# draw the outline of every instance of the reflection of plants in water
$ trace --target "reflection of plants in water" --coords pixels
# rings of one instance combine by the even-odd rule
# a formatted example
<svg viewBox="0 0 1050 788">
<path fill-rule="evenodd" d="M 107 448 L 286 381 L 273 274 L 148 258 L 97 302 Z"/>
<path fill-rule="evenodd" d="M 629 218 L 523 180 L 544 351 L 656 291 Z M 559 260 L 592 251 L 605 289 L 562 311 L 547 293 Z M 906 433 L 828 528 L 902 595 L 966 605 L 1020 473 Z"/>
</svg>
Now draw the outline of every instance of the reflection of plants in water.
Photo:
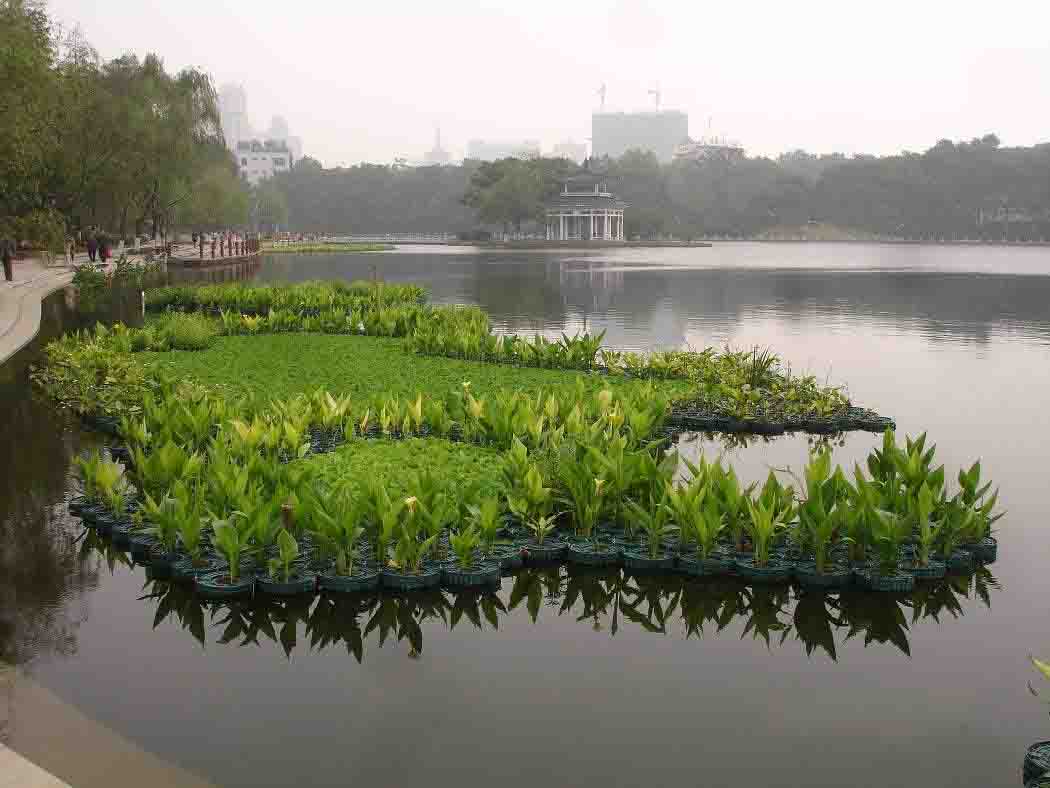
<svg viewBox="0 0 1050 788">
<path fill-rule="evenodd" d="M 606 569 L 571 568 L 569 572 L 559 613 L 571 612 L 579 603 L 583 606 L 576 619 L 579 622 L 590 620 L 593 631 L 600 631 L 602 627 L 601 618 L 611 617 L 610 631 L 614 636 L 618 629 L 618 608 L 623 576 L 620 570 L 614 568 Z"/>
<path fill-rule="evenodd" d="M 545 598 L 549 604 L 556 604 L 562 593 L 563 579 L 560 565 L 547 568 L 520 572 L 515 578 L 510 594 L 507 610 L 514 611 L 524 599 L 531 620 L 536 623 L 541 605 Z"/>
<path fill-rule="evenodd" d="M 491 590 L 465 590 L 455 594 L 449 619 L 449 627 L 452 631 L 464 616 L 480 631 L 484 629 L 482 619 L 486 620 L 493 630 L 498 630 L 499 613 L 507 614 L 507 609 L 500 597 Z"/>
<path fill-rule="evenodd" d="M 906 655 L 910 656 L 910 647 L 907 634 L 909 628 L 908 622 L 900 603 L 905 598 L 901 595 L 876 594 L 851 591 L 840 594 L 838 603 L 843 623 L 847 628 L 846 641 L 863 633 L 865 647 L 873 643 L 885 644 L 890 642 Z"/>
<path fill-rule="evenodd" d="M 790 589 L 786 586 L 759 586 L 748 587 L 746 594 L 747 600 L 746 610 L 747 620 L 742 637 L 750 633 L 754 639 L 762 639 L 769 649 L 771 645 L 771 638 L 779 633 L 778 645 L 782 645 L 791 630 L 791 624 L 781 619 L 788 615 L 787 610 L 791 598 Z"/>
<path fill-rule="evenodd" d="M 208 627 L 218 630 L 216 643 L 243 646 L 272 640 L 289 656 L 303 640 L 314 651 L 341 644 L 361 663 L 368 638 L 374 636 L 380 647 L 390 639 L 408 644 L 410 657 L 422 655 L 425 626 L 434 625 L 452 630 L 469 621 L 468 631 L 500 628 L 500 617 L 513 616 L 520 607 L 534 624 L 545 605 L 614 637 L 625 623 L 654 634 L 673 632 L 678 621 L 686 639 L 720 633 L 739 621 L 741 636 L 763 641 L 768 648 L 783 645 L 790 636 L 804 646 L 807 657 L 821 650 L 834 661 L 838 658 L 838 641 L 859 638 L 865 644 L 890 644 L 910 656 L 908 607 L 912 624 L 928 618 L 940 624 L 944 612 L 955 618 L 964 614 L 963 599 L 977 599 L 987 606 L 998 582 L 984 566 L 971 577 L 960 576 L 921 586 L 912 594 L 899 596 L 858 591 L 824 592 L 795 589 L 789 586 L 749 586 L 732 577 L 695 579 L 626 573 L 618 569 L 548 567 L 518 572 L 508 593 L 491 590 L 452 593 L 437 590 L 405 595 L 308 595 L 283 601 L 261 597 L 249 602 L 206 602 L 197 598 L 188 586 L 158 581 L 148 585 L 144 598 L 158 602 L 153 627 L 172 621 L 204 645 Z"/>
<path fill-rule="evenodd" d="M 624 579 L 620 604 L 620 611 L 626 620 L 636 623 L 647 632 L 665 634 L 667 621 L 679 603 L 681 594 L 680 583 L 675 583 L 673 579 L 666 579 L 656 575 L 638 574 Z"/>
<path fill-rule="evenodd" d="M 972 575 L 949 575 L 943 582 L 932 584 L 920 584 L 906 601 L 912 608 L 912 624 L 922 619 L 929 618 L 940 624 L 942 614 L 947 613 L 957 619 L 964 614 L 961 600 L 973 598 L 979 599 L 989 609 L 991 604 L 989 591 L 993 589 L 998 590 L 1000 586 L 998 581 L 985 566 L 978 566 Z"/>
<path fill-rule="evenodd" d="M 822 648 L 833 661 L 837 661 L 837 652 L 833 629 L 844 625 L 837 611 L 836 600 L 823 591 L 805 590 L 798 596 L 793 614 L 793 621 L 796 638 L 804 644 L 807 656 L 811 656 L 817 648 Z"/>
</svg>

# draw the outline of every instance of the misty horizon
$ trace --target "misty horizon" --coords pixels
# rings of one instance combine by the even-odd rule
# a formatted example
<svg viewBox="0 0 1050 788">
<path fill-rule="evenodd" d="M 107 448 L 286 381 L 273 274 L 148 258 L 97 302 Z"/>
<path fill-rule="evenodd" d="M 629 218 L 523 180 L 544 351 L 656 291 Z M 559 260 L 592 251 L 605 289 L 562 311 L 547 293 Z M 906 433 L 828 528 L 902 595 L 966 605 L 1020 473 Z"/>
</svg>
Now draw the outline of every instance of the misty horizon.
<svg viewBox="0 0 1050 788">
<path fill-rule="evenodd" d="M 656 105 L 651 91 L 660 90 L 660 108 L 686 112 L 692 138 L 713 134 L 737 140 L 751 156 L 773 156 L 801 148 L 810 152 L 883 155 L 926 150 L 942 138 L 961 140 L 996 133 L 1004 146 L 1025 146 L 1047 141 L 1047 109 L 1040 77 L 1050 68 L 1050 47 L 1039 33 L 1050 20 L 1050 8 L 1026 2 L 1006 2 L 991 16 L 959 17 L 956 3 L 885 4 L 877 17 L 847 18 L 826 2 L 773 10 L 762 7 L 650 8 L 633 0 L 568 8 L 544 1 L 508 10 L 461 2 L 438 8 L 430 6 L 347 8 L 322 1 L 294 15 L 276 4 L 256 3 L 248 14 L 230 2 L 189 0 L 174 7 L 153 8 L 125 0 L 109 0 L 102 9 L 83 0 L 51 0 L 48 10 L 65 25 L 78 25 L 103 58 L 156 52 L 172 70 L 195 65 L 210 73 L 217 88 L 234 83 L 246 89 L 250 124 L 262 130 L 278 115 L 303 142 L 303 152 L 329 166 L 420 158 L 433 147 L 436 129 L 453 159 L 462 159 L 472 138 L 501 143 L 536 139 L 545 153 L 561 142 L 588 142 L 592 113 L 600 109 L 599 88 L 606 84 L 605 111 L 652 111 Z"/>
</svg>

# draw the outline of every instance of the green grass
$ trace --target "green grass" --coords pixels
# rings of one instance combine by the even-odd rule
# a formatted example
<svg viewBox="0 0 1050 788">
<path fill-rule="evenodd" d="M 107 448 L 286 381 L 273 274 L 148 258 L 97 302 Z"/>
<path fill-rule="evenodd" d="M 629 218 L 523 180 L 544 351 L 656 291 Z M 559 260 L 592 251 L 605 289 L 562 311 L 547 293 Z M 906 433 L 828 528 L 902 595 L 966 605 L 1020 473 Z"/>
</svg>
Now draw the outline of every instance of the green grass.
<svg viewBox="0 0 1050 788">
<path fill-rule="evenodd" d="M 440 396 L 469 380 L 474 394 L 485 394 L 504 387 L 535 391 L 542 388 L 573 387 L 580 376 L 589 390 L 643 385 L 637 381 L 568 371 L 529 368 L 415 355 L 405 349 L 403 340 L 352 336 L 293 333 L 256 336 L 230 336 L 217 338 L 209 349 L 195 352 L 151 353 L 138 354 L 147 364 L 218 387 L 233 395 L 251 393 L 268 398 L 282 398 L 324 387 L 333 393 L 348 394 L 358 400 L 384 394 L 413 396 L 419 392 Z M 656 384 L 673 396 L 686 396 L 690 385 L 682 381 L 667 381 Z"/>
<path fill-rule="evenodd" d="M 317 468 L 322 480 L 331 485 L 346 482 L 363 494 L 367 477 L 374 475 L 383 481 L 392 496 L 408 495 L 408 486 L 416 473 L 428 471 L 459 491 L 476 484 L 482 494 L 497 494 L 499 488 L 501 451 L 466 443 L 456 443 L 440 439 L 413 439 L 403 440 L 373 439 L 354 439 L 335 451 L 304 460 Z"/>
</svg>

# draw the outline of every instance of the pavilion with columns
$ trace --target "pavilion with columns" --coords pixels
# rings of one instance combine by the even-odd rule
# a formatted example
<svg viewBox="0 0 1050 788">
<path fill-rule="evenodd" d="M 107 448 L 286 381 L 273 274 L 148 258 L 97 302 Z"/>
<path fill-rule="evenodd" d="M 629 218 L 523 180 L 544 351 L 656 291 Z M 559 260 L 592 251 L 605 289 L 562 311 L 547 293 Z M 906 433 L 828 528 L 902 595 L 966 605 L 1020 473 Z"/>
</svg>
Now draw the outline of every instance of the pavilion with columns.
<svg viewBox="0 0 1050 788">
<path fill-rule="evenodd" d="M 629 206 L 614 194 L 610 187 L 618 182 L 619 177 L 595 173 L 585 173 L 566 179 L 559 194 L 545 206 L 546 218 L 546 239 L 556 241 L 580 240 L 585 241 L 624 241 L 623 217 L 625 208 Z"/>
</svg>

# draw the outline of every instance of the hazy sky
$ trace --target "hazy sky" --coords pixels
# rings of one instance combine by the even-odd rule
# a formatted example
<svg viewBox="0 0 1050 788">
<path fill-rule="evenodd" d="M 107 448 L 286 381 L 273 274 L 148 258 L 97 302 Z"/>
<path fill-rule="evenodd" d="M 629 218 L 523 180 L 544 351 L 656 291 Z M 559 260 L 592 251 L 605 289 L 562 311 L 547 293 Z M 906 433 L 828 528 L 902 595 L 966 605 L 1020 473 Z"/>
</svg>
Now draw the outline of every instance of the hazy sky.
<svg viewBox="0 0 1050 788">
<path fill-rule="evenodd" d="M 651 88 L 662 90 L 662 107 L 687 111 L 693 137 L 711 131 L 740 141 L 750 153 L 773 154 L 799 147 L 816 152 L 889 152 L 926 149 L 939 138 L 966 139 L 994 130 L 1006 144 L 1026 145 L 1050 140 L 1050 1 L 999 0 L 993 3 L 923 0 L 754 2 L 536 1 L 486 3 L 451 0 L 361 3 L 354 0 L 182 0 L 160 4 L 133 0 L 50 0 L 51 14 L 66 23 L 79 23 L 103 57 L 155 51 L 172 70 L 192 64 L 211 72 L 218 87 L 230 81 L 245 86 L 252 125 L 266 129 L 273 114 L 282 114 L 309 153 L 329 165 L 420 157 L 432 144 L 436 126 L 453 156 L 462 156 L 468 139 L 539 139 L 545 149 L 562 140 L 586 141 L 599 85 L 606 83 L 608 110 L 652 108 Z"/>
</svg>

